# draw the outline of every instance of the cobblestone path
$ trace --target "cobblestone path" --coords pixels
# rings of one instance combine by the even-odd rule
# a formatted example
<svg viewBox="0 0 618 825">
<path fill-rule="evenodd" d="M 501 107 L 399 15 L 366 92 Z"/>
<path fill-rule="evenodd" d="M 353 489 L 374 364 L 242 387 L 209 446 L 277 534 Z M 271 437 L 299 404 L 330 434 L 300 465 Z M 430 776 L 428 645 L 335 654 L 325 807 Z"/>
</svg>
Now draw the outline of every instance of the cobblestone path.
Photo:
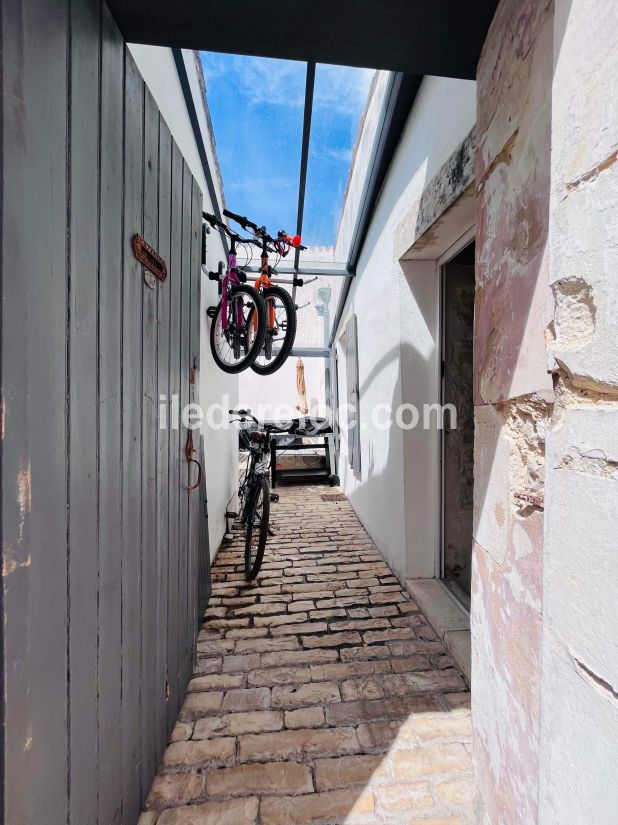
<svg viewBox="0 0 618 825">
<path fill-rule="evenodd" d="M 360 523 L 348 501 L 323 501 L 333 490 L 320 486 L 279 488 L 280 502 L 271 507 L 277 536 L 269 540 L 260 578 L 250 585 L 243 581 L 242 534 L 220 550 L 213 568 L 213 595 L 198 642 L 196 672 L 149 797 L 139 825 L 400 825 L 468 825 L 473 821 L 469 694 L 461 675 L 415 604 L 400 585 Z"/>
</svg>

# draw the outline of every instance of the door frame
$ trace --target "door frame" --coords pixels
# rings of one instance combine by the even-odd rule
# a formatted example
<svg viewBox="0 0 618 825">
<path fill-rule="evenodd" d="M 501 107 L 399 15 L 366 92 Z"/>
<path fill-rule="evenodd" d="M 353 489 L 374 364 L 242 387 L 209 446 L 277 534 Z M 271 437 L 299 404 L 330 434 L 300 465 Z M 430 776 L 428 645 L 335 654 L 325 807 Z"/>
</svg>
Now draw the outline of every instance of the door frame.
<svg viewBox="0 0 618 825">
<path fill-rule="evenodd" d="M 332 409 L 331 411 L 335 450 L 335 473 L 339 473 L 340 443 L 339 399 L 339 358 L 335 341 L 331 349 L 330 365 L 331 399 Z"/>
<path fill-rule="evenodd" d="M 470 244 L 475 241 L 476 233 L 476 228 L 474 224 L 452 245 L 436 260 L 439 279 L 439 342 L 438 373 L 439 401 L 441 406 L 444 402 L 444 371 L 443 367 L 445 348 L 445 287 L 446 265 Z M 435 578 L 444 582 L 444 545 L 445 523 L 444 466 L 444 428 L 440 431 L 438 484 L 439 506 L 438 510 L 439 516 L 438 543 L 436 548 L 435 571 Z M 467 610 L 468 605 L 460 605 Z"/>
</svg>

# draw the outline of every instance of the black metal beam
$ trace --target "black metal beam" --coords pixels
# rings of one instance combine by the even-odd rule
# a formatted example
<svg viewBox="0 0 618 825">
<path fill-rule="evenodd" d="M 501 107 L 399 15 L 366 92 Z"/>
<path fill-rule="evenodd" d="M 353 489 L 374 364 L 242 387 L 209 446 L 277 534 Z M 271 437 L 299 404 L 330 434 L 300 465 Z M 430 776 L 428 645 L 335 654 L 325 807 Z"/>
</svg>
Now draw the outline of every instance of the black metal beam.
<svg viewBox="0 0 618 825">
<path fill-rule="evenodd" d="M 497 5 L 497 0 L 338 0 L 238 0 L 230 3 L 213 0 L 107 0 L 126 41 L 154 45 L 176 47 L 382 69 L 421 75 L 436 75 L 471 79 L 475 77 L 477 63 L 486 34 Z"/>
<path fill-rule="evenodd" d="M 376 136 L 369 163 L 348 257 L 347 268 L 354 271 L 358 262 L 380 191 L 401 136 L 418 91 L 422 78 L 394 72 L 390 78 L 383 105 L 379 130 Z"/>
<path fill-rule="evenodd" d="M 412 109 L 422 78 L 400 73 L 393 73 L 390 78 L 383 105 L 379 129 L 374 142 L 348 256 L 347 269 L 355 274 L 362 250 L 382 187 L 405 126 L 406 121 Z M 351 284 L 351 279 L 347 279 L 340 297 L 332 328 L 330 346 L 332 347 L 345 306 Z"/>
<path fill-rule="evenodd" d="M 308 347 L 293 347 L 290 353 L 290 357 L 301 357 L 305 358 L 312 357 L 328 358 L 330 355 L 330 348 Z"/>
<path fill-rule="evenodd" d="M 209 164 L 197 113 L 181 49 L 175 48 L 172 51 L 175 64 L 196 143 L 214 214 L 218 219 L 222 220 L 222 214 Z M 226 257 L 229 252 L 228 240 L 223 230 L 219 230 Z"/>
<path fill-rule="evenodd" d="M 296 234 L 302 235 L 303 222 L 309 147 L 310 141 L 316 66 L 314 62 L 308 62 L 306 69 L 306 80 L 304 112 L 300 167 Z M 298 270 L 300 250 L 295 249 L 294 268 Z"/>
</svg>

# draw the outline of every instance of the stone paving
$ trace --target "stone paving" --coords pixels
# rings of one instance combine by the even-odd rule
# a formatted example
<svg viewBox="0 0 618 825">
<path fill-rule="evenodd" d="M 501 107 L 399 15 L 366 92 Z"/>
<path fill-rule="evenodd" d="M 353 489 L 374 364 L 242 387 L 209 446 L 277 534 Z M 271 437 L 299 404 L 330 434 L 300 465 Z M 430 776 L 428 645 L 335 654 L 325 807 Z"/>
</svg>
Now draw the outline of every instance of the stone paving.
<svg viewBox="0 0 618 825">
<path fill-rule="evenodd" d="M 334 492 L 323 486 L 280 487 L 280 502 L 271 506 L 276 535 L 269 540 L 260 577 L 250 585 L 243 580 L 242 533 L 220 550 L 213 568 L 213 596 L 198 640 L 196 673 L 138 825 L 412 825 L 469 825 L 473 821 L 469 692 L 461 675 L 415 604 L 400 585 L 360 523 L 348 501 L 324 501 L 321 495 Z"/>
</svg>

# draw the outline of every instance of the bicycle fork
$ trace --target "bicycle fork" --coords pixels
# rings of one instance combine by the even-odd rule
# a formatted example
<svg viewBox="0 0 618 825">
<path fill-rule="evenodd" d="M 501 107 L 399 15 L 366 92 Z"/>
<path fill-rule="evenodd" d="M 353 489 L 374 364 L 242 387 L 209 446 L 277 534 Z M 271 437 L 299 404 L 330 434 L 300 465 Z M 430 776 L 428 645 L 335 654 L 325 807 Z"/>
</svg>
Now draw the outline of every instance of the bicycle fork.
<svg viewBox="0 0 618 825">
<path fill-rule="evenodd" d="M 254 283 L 255 288 L 262 293 L 263 289 L 271 286 L 271 282 L 269 274 L 268 259 L 268 254 L 263 251 L 261 258 L 261 273 Z M 273 301 L 267 301 L 268 312 L 268 316 L 267 320 L 268 324 L 267 330 L 271 332 L 275 329 L 275 309 Z M 257 318 L 253 318 L 254 328 L 255 330 L 257 327 Z"/>
<path fill-rule="evenodd" d="M 237 274 L 237 257 L 234 251 L 230 251 L 228 259 L 228 269 L 222 281 L 221 312 L 221 322 L 223 331 L 226 332 L 229 326 L 228 311 L 228 284 L 230 279 L 234 285 L 239 285 L 240 281 Z M 238 328 L 242 328 L 243 323 L 242 300 L 236 302 L 236 323 Z M 258 319 L 254 318 L 254 323 Z"/>
</svg>

